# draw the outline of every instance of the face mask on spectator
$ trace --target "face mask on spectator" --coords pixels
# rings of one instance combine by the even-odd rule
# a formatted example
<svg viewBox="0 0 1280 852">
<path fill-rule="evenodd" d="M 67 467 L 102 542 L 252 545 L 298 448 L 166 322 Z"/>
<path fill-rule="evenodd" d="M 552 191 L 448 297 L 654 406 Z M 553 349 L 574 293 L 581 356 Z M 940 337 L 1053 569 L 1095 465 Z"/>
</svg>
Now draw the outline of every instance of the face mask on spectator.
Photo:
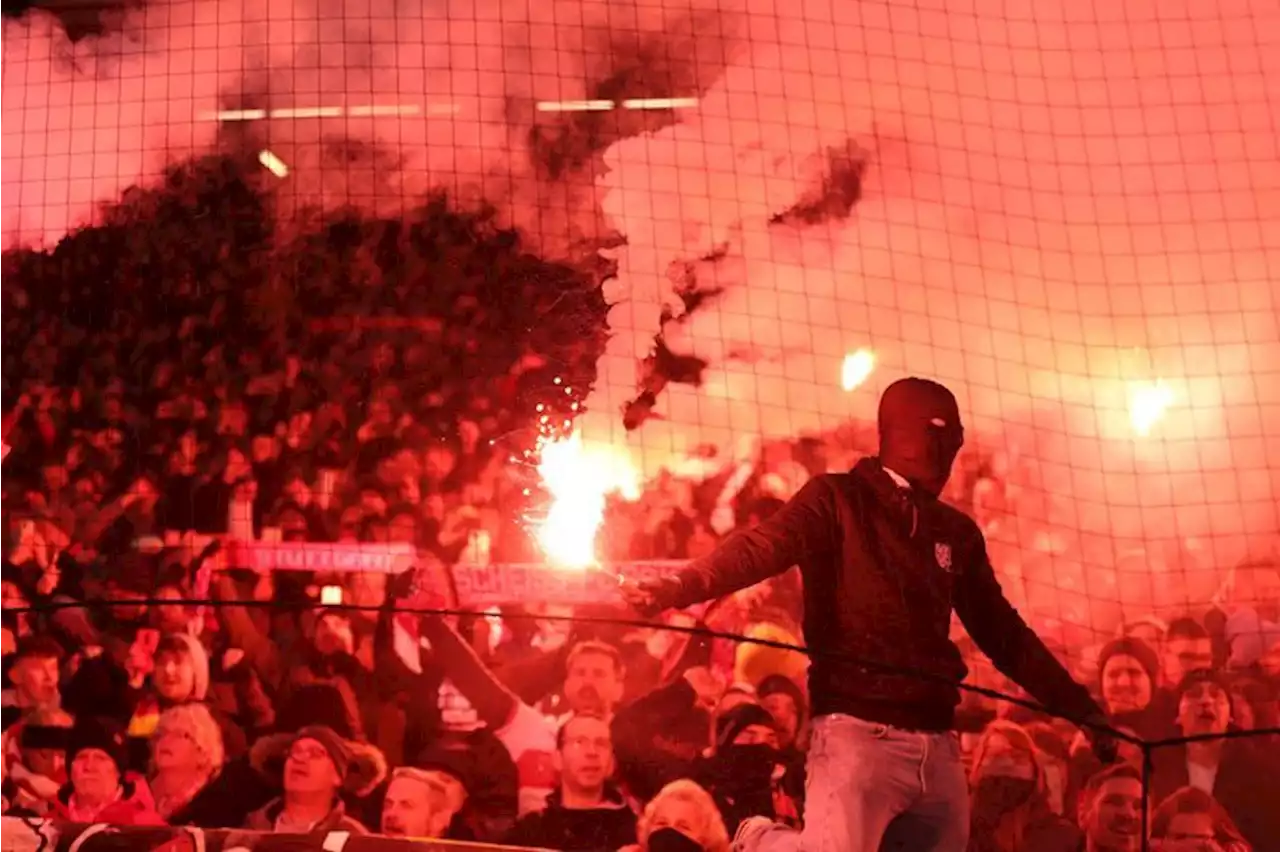
<svg viewBox="0 0 1280 852">
<path fill-rule="evenodd" d="M 703 846 L 675 828 L 667 827 L 656 830 L 649 835 L 647 846 L 648 852 L 702 852 Z"/>
</svg>

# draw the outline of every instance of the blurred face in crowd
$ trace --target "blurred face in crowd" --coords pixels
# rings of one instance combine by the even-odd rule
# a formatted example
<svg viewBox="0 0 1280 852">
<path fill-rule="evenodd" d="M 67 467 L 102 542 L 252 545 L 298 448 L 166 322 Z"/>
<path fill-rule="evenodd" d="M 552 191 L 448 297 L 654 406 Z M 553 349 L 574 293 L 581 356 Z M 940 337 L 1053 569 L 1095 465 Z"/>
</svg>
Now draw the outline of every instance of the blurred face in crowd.
<svg viewBox="0 0 1280 852">
<path fill-rule="evenodd" d="M 392 837 L 417 838 L 438 838 L 443 835 L 453 815 L 448 806 L 445 788 L 435 777 L 401 776 L 393 778 L 388 787 L 382 811 L 381 824 L 382 834 Z"/>
<path fill-rule="evenodd" d="M 251 448 L 252 460 L 254 464 L 262 464 L 271 460 L 276 456 L 278 448 L 278 441 L 273 435 L 259 435 L 253 436 Z"/>
<path fill-rule="evenodd" d="M 20 705 L 32 707 L 55 705 L 58 701 L 59 667 L 57 657 L 27 656 L 17 661 L 11 669 L 10 678 L 15 688 Z"/>
<path fill-rule="evenodd" d="M 165 649 L 155 656 L 152 678 L 156 691 L 161 698 L 171 702 L 183 702 L 192 699 L 195 683 L 195 672 L 189 654 L 174 650 Z"/>
<path fill-rule="evenodd" d="M 341 786 L 342 780 L 338 770 L 329 754 L 320 742 L 307 737 L 296 741 L 290 749 L 286 760 L 283 786 L 286 794 L 314 794 L 328 791 L 331 795 Z"/>
<path fill-rule="evenodd" d="M 153 762 L 157 771 L 185 772 L 199 768 L 204 760 L 196 743 L 195 734 L 184 725 L 170 724 L 159 730 L 155 736 L 153 743 Z"/>
<path fill-rule="evenodd" d="M 110 756 L 102 749 L 90 748 L 78 751 L 70 768 L 70 776 L 75 795 L 79 798 L 91 802 L 104 802 L 114 797 L 120 785 L 120 777 L 118 768 Z"/>
<path fill-rule="evenodd" d="M 562 746 L 559 753 L 561 766 L 561 783 L 568 789 L 580 794 L 599 794 L 613 771 L 613 752 L 609 726 L 603 719 L 587 716 L 582 716 L 568 720 L 562 733 Z"/>
<path fill-rule="evenodd" d="M 1080 822 L 1093 848 L 1118 852 L 1139 849 L 1140 841 L 1142 788 L 1139 780 L 1130 778 L 1113 778 L 1103 783 L 1090 802 L 1086 803 Z"/>
<path fill-rule="evenodd" d="M 284 484 L 284 493 L 286 498 L 305 508 L 311 504 L 312 494 L 310 487 L 303 476 L 296 474 L 290 477 Z"/>
<path fill-rule="evenodd" d="M 1221 733 L 1226 730 L 1231 714 L 1231 708 L 1229 696 L 1219 685 L 1209 682 L 1197 682 L 1182 693 L 1178 705 L 1178 723 L 1185 736 Z"/>
<path fill-rule="evenodd" d="M 34 773 L 59 782 L 66 782 L 65 752 L 61 749 L 51 748 L 22 749 L 22 761 L 26 768 Z"/>
<path fill-rule="evenodd" d="M 424 458 L 424 475 L 431 483 L 438 483 L 444 480 L 453 471 L 456 461 L 454 454 L 449 448 L 441 446 L 432 446 L 425 451 Z"/>
<path fill-rule="evenodd" d="M 780 745 L 784 747 L 789 746 L 795 741 L 799 723 L 799 714 L 794 701 L 791 696 L 781 692 L 774 692 L 761 699 L 761 703 L 770 713 L 773 717 L 777 726 L 777 734 Z"/>
<path fill-rule="evenodd" d="M 1144 642 L 1149 647 L 1159 653 L 1162 649 L 1164 638 L 1163 631 L 1156 625 L 1144 622 L 1140 622 L 1132 625 L 1125 631 L 1126 635 Z"/>
<path fill-rule="evenodd" d="M 1124 654 L 1116 654 L 1109 658 L 1101 675 L 1103 698 L 1109 713 L 1133 712 L 1144 709 L 1149 705 L 1152 695 L 1152 683 L 1141 663 L 1134 657 Z"/>
<path fill-rule="evenodd" d="M 184 598 L 181 590 L 172 586 L 163 586 L 155 594 L 156 599 L 175 602 L 170 604 L 156 604 L 155 609 L 155 615 L 157 627 L 162 633 L 169 633 L 180 632 L 186 629 L 188 617 L 185 607 L 182 602 Z"/>
<path fill-rule="evenodd" d="M 59 492 L 69 484 L 69 476 L 67 468 L 61 464 L 48 464 L 41 469 L 43 484 L 46 493 L 51 494 Z"/>
<path fill-rule="evenodd" d="M 313 642 L 316 651 L 323 655 L 328 655 L 340 653 L 352 653 L 354 648 L 354 639 L 350 622 L 346 616 L 335 612 L 325 612 L 319 616 L 316 623 Z"/>
<path fill-rule="evenodd" d="M 992 733 L 986 740 L 985 747 L 982 751 L 981 764 L 974 768 L 974 778 L 997 776 L 1010 778 L 1033 779 L 1036 773 L 1036 768 L 1032 755 L 1022 748 L 1016 747 L 1007 737 Z"/>
<path fill-rule="evenodd" d="M 667 796 L 661 800 L 654 812 L 648 827 L 651 834 L 663 828 L 673 828 L 691 839 L 700 840 L 701 828 L 705 823 L 706 819 L 696 804 L 681 797 Z"/>
<path fill-rule="evenodd" d="M 567 666 L 564 693 L 570 709 L 575 713 L 609 714 L 621 699 L 623 687 L 623 675 L 613 657 L 602 651 L 587 649 L 571 655 Z"/>
<path fill-rule="evenodd" d="M 1165 683 L 1176 686 L 1188 672 L 1210 667 L 1212 663 L 1212 652 L 1211 641 L 1208 637 L 1198 638 L 1175 636 L 1166 640 L 1164 644 L 1162 666 Z"/>
<path fill-rule="evenodd" d="M 1171 818 L 1162 840 L 1180 842 L 1191 841 L 1211 841 L 1216 839 L 1213 817 L 1207 813 L 1178 813 Z"/>
<path fill-rule="evenodd" d="M 778 738 L 776 730 L 771 726 L 752 724 L 737 733 L 733 741 L 733 745 L 767 745 L 774 748 L 778 748 Z"/>
<path fill-rule="evenodd" d="M 393 543 L 403 543 L 414 544 L 417 540 L 417 522 L 414 516 L 406 512 L 394 515 L 390 520 L 388 532 L 389 541 Z"/>
</svg>

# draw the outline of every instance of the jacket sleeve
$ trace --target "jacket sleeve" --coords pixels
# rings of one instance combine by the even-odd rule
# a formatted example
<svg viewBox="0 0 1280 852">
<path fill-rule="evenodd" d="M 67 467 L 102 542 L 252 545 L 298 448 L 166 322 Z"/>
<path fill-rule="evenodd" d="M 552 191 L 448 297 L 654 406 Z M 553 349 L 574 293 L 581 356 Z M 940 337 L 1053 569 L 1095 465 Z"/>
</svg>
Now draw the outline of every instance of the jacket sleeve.
<svg viewBox="0 0 1280 852">
<path fill-rule="evenodd" d="M 654 690 L 619 710 L 610 724 L 614 750 L 618 765 L 619 776 L 632 794 L 643 801 L 647 801 L 667 783 L 688 773 L 697 751 L 687 755 L 677 754 L 663 742 L 663 733 L 689 728 L 681 723 L 698 713 L 696 692 L 683 677 L 671 683 Z"/>
<path fill-rule="evenodd" d="M 694 561 L 679 574 L 668 599 L 658 602 L 670 608 L 682 608 L 737 591 L 779 574 L 829 548 L 835 539 L 837 520 L 833 488 L 825 476 L 813 478 L 777 512 L 754 528 L 735 532 L 709 555 Z"/>
<path fill-rule="evenodd" d="M 990 563 L 982 534 L 975 526 L 962 569 L 956 577 L 954 600 L 955 609 L 966 629 L 980 650 L 990 658 L 998 670 L 1019 685 L 1049 710 L 1076 722 L 1102 712 L 1085 687 L 1079 684 L 1053 655 L 1005 597 Z"/>
</svg>

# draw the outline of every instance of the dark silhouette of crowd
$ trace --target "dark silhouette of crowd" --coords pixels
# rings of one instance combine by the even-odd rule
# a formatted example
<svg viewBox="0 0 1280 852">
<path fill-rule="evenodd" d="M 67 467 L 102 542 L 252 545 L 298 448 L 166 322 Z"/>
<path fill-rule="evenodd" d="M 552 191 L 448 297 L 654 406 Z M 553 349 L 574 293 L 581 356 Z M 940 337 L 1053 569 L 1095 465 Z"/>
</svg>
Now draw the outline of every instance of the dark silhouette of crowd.
<svg viewBox="0 0 1280 852">
<path fill-rule="evenodd" d="M 547 411 L 571 422 L 589 391 L 608 330 L 600 283 L 612 270 L 586 250 L 574 263 L 541 261 L 487 212 L 457 213 L 442 196 L 402 220 L 378 220 L 350 212 L 276 222 L 265 196 L 234 161 L 214 158 L 174 170 L 160 189 L 135 192 L 50 250 L 6 252 L 3 283 L 4 813 L 123 825 L 193 825 L 303 834 L 335 829 L 400 837 L 469 839 L 566 850 L 728 850 L 735 826 L 752 815 L 797 824 L 804 819 L 808 709 L 802 653 L 606 621 L 621 610 L 607 602 L 574 608 L 529 601 L 474 616 L 409 615 L 401 610 L 464 564 L 536 561 L 540 556 L 523 521 L 545 496 L 526 457 Z M 1050 641 L 1081 682 L 1090 683 L 1119 731 L 1140 740 L 1220 736 L 1152 749 L 1150 836 L 1166 850 L 1280 849 L 1275 737 L 1230 735 L 1276 726 L 1280 707 L 1280 601 L 1223 599 L 1200 609 L 1121 621 L 1087 641 L 1066 632 Z M 1144 796 L 1141 749 L 1127 746 L 1122 764 L 1099 766 L 1073 727 L 1035 709 L 966 692 L 959 731 L 973 785 L 972 851 L 1138 849 Z M 636 500 L 611 499 L 599 545 L 608 560 L 693 558 L 775 510 L 815 472 L 848 468 L 873 445 L 873 424 L 851 423 L 833 432 L 758 445 L 742 478 L 732 460 L 707 449 L 697 475 L 664 473 Z M 419 556 L 400 574 L 256 572 L 228 558 L 230 541 L 408 544 Z M 720 603 L 666 615 L 667 623 L 803 645 L 795 571 Z M 944 497 L 973 514 L 996 545 L 1020 528 L 1018 463 L 976 440 Z M 959 636 L 974 685 L 1007 692 L 1008 684 Z M 321 602 L 335 586 L 345 607 Z"/>
</svg>

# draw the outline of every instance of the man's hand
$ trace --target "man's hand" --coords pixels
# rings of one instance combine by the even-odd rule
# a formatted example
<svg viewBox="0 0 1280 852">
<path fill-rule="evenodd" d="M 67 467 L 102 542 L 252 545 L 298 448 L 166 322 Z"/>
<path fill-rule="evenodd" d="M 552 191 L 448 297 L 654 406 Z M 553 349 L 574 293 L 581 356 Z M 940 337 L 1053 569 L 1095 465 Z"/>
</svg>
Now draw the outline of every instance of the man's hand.
<svg viewBox="0 0 1280 852">
<path fill-rule="evenodd" d="M 1110 724 L 1106 717 L 1100 714 L 1096 714 L 1084 720 L 1082 730 L 1091 747 L 1094 754 L 1105 767 L 1115 763 L 1119 760 L 1119 741 L 1110 731 Z"/>
<path fill-rule="evenodd" d="M 652 617 L 669 608 L 668 600 L 678 591 L 680 584 L 676 578 L 668 577 L 639 581 L 623 580 L 620 585 L 620 592 L 627 605 L 643 616 Z"/>
</svg>

